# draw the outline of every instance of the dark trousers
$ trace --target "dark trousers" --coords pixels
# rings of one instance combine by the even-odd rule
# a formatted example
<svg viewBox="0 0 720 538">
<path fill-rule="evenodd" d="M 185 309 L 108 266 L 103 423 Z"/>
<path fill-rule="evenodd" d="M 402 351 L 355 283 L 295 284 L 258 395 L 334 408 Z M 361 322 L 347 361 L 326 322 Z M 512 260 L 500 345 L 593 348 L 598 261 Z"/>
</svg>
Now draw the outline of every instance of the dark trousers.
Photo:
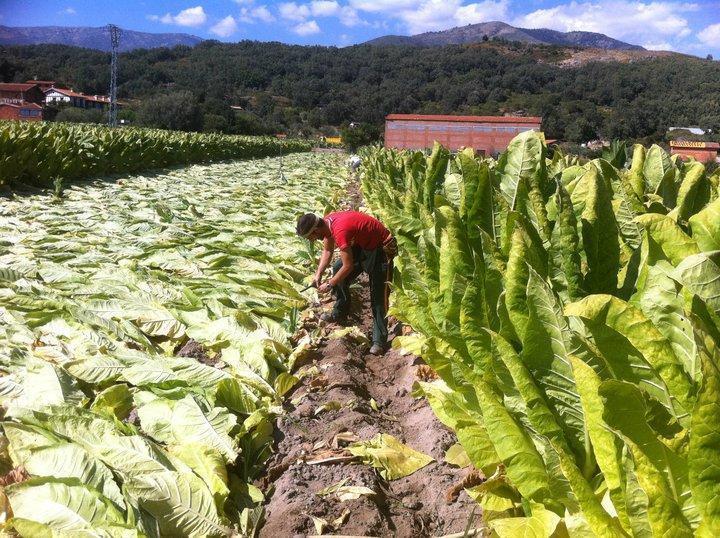
<svg viewBox="0 0 720 538">
<path fill-rule="evenodd" d="M 373 319 L 373 332 L 372 339 L 374 344 L 385 345 L 388 337 L 386 313 L 386 305 L 385 296 L 387 271 L 388 267 L 385 254 L 382 247 L 374 250 L 364 250 L 358 247 L 352 247 L 353 259 L 353 269 L 349 276 L 338 285 L 333 287 L 333 292 L 336 299 L 332 313 L 339 317 L 347 315 L 350 309 L 351 299 L 349 286 L 364 271 L 368 274 L 370 285 L 370 296 Z M 333 266 L 333 274 L 337 273 L 342 266 L 342 260 L 337 260 Z"/>
</svg>

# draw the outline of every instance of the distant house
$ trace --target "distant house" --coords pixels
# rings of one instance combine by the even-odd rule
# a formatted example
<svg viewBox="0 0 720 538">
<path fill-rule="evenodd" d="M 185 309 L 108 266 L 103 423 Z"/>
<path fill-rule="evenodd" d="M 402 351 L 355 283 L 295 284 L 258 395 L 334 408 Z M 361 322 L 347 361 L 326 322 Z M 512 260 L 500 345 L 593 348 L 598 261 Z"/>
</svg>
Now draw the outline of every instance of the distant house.
<svg viewBox="0 0 720 538">
<path fill-rule="evenodd" d="M 15 120 L 38 121 L 43 119 L 41 106 L 35 103 L 30 103 L 26 102 L 20 103 L 16 103 L 0 102 L 0 120 Z"/>
<path fill-rule="evenodd" d="M 420 149 L 432 147 L 435 140 L 451 150 L 456 150 L 462 147 L 468 147 L 487 155 L 504 151 L 509 143 L 518 133 L 530 130 L 541 130 L 542 119 L 538 117 L 500 116 L 468 116 L 401 114 L 391 114 L 386 116 L 385 133 L 385 147 L 408 149 Z"/>
<path fill-rule="evenodd" d="M 0 83 L 0 103 L 19 104 L 26 102 L 42 105 L 44 101 L 45 95 L 37 84 L 21 83 Z"/>
<path fill-rule="evenodd" d="M 48 89 L 54 86 L 55 86 L 56 82 L 54 81 L 36 80 L 29 80 L 25 83 L 32 84 L 37 84 L 43 92 Z"/>
<path fill-rule="evenodd" d="M 76 92 L 70 89 L 53 87 L 48 88 L 45 92 L 45 104 L 66 104 L 80 108 L 91 108 L 102 109 L 108 106 L 110 102 L 110 98 L 106 96 L 96 95 L 88 95 Z"/>
<path fill-rule="evenodd" d="M 693 158 L 700 162 L 712 162 L 717 160 L 718 156 L 718 150 L 720 150 L 720 143 L 713 142 L 693 141 L 670 141 L 671 155 L 678 155 L 683 159 Z"/>
</svg>

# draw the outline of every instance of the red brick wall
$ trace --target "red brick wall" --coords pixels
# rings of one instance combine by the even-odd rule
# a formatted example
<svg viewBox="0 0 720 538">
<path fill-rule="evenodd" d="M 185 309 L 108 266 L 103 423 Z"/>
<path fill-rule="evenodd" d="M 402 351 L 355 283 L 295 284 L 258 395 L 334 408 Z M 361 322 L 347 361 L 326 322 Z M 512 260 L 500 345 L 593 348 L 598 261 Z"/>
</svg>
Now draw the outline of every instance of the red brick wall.
<svg viewBox="0 0 720 538">
<path fill-rule="evenodd" d="M 477 150 L 482 150 L 488 155 L 505 150 L 509 142 L 520 132 L 532 129 L 540 130 L 540 123 L 530 123 L 521 121 L 497 123 L 487 122 L 478 123 L 473 122 L 401 120 L 387 120 L 385 128 L 385 147 L 389 147 L 405 149 L 420 149 L 432 147 L 435 140 L 451 150 L 456 150 L 461 147 L 471 147 Z"/>
<path fill-rule="evenodd" d="M 687 159 L 691 157 L 700 162 L 709 162 L 713 161 L 717 158 L 718 154 L 717 150 L 713 148 L 685 148 L 671 147 L 671 155 L 678 155 L 683 159 Z"/>
<path fill-rule="evenodd" d="M 42 113 L 38 116 L 31 116 L 29 117 L 20 115 L 20 108 L 15 107 L 7 105 L 0 104 L 0 120 L 13 120 L 36 121 L 42 121 Z M 39 109 L 33 109 L 40 111 Z"/>
</svg>

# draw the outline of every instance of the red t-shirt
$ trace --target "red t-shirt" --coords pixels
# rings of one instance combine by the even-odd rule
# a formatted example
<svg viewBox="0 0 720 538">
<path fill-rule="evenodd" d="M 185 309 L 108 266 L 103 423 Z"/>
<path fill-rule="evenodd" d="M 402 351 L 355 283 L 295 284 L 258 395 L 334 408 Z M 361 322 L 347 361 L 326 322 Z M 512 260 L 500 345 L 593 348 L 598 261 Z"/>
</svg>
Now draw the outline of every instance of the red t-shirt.
<svg viewBox="0 0 720 538">
<path fill-rule="evenodd" d="M 343 250 L 357 245 L 364 250 L 372 250 L 381 247 L 390 234 L 386 227 L 378 220 L 371 216 L 357 211 L 342 211 L 331 213 L 324 217 L 330 228 L 331 233 L 338 248 Z"/>
</svg>

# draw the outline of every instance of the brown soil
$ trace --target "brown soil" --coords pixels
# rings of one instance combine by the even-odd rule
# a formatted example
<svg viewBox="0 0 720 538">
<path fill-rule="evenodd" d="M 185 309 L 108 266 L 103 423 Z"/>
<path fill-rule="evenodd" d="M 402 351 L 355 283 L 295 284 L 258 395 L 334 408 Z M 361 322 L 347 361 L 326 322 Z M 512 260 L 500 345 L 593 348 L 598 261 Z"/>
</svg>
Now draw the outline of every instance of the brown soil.
<svg viewBox="0 0 720 538">
<path fill-rule="evenodd" d="M 445 496 L 466 477 L 468 471 L 444 463 L 445 450 L 457 441 L 454 434 L 439 422 L 424 399 L 417 399 L 410 395 L 422 360 L 410 355 L 403 356 L 394 349 L 378 357 L 367 354 L 367 344 L 359 343 L 348 337 L 321 340 L 314 362 L 301 367 L 300 372 L 315 368 L 296 387 L 285 403 L 286 414 L 277 420 L 275 454 L 268 463 L 266 476 L 257 483 L 269 493 L 266 505 L 266 522 L 260 533 L 261 538 L 299 537 L 317 534 L 311 515 L 331 522 L 340 518 L 338 523 L 325 529 L 323 533 L 358 536 L 430 537 L 462 532 L 473 516 L 472 528 L 479 526 L 479 510 L 473 512 L 476 505 L 463 490 L 449 503 Z M 431 456 L 437 460 L 407 477 L 387 482 L 371 467 L 353 458 L 343 447 L 354 440 L 369 440 L 379 433 L 388 433 L 414 449 Z M 360 327 L 365 336 L 370 334 L 371 325 L 366 282 L 360 290 L 354 290 L 356 301 L 348 323 Z M 346 478 L 345 485 L 370 487 L 377 494 L 343 502 L 334 495 L 318 496 L 317 492 Z M 319 407 L 330 402 L 340 402 L 343 408 L 318 412 Z M 338 326 L 331 325 L 323 329 L 328 333 Z"/>
</svg>

